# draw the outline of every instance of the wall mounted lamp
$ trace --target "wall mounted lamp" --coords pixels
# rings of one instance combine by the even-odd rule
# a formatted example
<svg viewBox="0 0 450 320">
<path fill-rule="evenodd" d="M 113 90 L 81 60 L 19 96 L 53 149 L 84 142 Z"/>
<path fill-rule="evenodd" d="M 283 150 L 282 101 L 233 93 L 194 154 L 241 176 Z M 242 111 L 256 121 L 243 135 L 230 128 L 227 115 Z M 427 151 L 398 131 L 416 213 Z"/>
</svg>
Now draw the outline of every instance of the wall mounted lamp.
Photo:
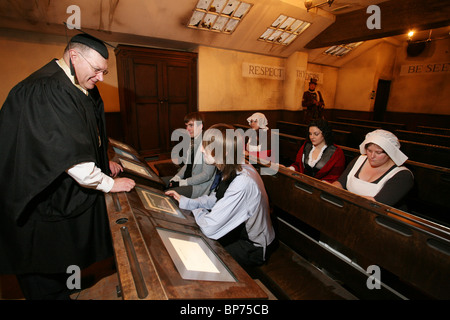
<svg viewBox="0 0 450 320">
<path fill-rule="evenodd" d="M 313 2 L 313 0 L 305 0 L 304 3 L 305 7 L 307 10 L 308 11 L 313 8 L 320 7 L 321 7 L 327 4 L 330 6 L 335 1 L 333 0 L 328 0 L 314 5 Z"/>
</svg>

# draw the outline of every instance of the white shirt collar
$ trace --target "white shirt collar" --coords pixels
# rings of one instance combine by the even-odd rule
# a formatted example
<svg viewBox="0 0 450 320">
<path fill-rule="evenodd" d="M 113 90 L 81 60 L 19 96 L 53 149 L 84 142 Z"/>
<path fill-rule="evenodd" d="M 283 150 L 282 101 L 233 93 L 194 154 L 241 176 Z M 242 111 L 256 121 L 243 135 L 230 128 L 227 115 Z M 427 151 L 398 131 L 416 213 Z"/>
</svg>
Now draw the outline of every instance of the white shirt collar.
<svg viewBox="0 0 450 320">
<path fill-rule="evenodd" d="M 75 80 L 76 80 L 74 75 L 72 75 L 69 67 L 63 58 L 61 58 L 55 62 L 57 62 L 57 63 L 63 70 L 74 85 L 79 89 L 86 95 L 88 95 L 88 91 L 80 86 Z"/>
</svg>

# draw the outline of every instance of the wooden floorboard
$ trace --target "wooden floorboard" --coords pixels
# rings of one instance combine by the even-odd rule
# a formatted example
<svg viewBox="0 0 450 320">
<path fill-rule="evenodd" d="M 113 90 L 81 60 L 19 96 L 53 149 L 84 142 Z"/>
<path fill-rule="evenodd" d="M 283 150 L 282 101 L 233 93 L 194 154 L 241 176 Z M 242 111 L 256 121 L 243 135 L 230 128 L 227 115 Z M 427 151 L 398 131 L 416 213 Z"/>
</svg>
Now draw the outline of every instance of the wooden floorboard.
<svg viewBox="0 0 450 320">
<path fill-rule="evenodd" d="M 265 283 L 269 290 L 273 291 L 275 295 L 279 294 L 281 299 L 302 300 L 353 300 L 358 299 L 330 277 L 282 243 L 271 256 L 268 263 L 258 268 L 257 274 L 261 277 L 261 281 Z"/>
</svg>

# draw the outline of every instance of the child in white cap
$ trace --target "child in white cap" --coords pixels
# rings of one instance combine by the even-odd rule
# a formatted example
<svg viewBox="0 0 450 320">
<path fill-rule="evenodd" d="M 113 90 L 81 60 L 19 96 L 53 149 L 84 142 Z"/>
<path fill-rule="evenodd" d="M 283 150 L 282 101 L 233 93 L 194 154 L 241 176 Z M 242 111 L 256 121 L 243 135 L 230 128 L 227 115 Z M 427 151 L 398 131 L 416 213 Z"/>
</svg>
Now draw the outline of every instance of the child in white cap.
<svg viewBox="0 0 450 320">
<path fill-rule="evenodd" d="M 254 134 L 250 135 L 245 147 L 249 154 L 253 155 L 259 158 L 268 159 L 271 155 L 271 134 L 268 125 L 268 121 L 263 113 L 257 112 L 248 117 L 247 120 L 250 126 L 254 131 Z M 262 134 L 265 133 L 264 139 L 262 139 Z"/>
</svg>

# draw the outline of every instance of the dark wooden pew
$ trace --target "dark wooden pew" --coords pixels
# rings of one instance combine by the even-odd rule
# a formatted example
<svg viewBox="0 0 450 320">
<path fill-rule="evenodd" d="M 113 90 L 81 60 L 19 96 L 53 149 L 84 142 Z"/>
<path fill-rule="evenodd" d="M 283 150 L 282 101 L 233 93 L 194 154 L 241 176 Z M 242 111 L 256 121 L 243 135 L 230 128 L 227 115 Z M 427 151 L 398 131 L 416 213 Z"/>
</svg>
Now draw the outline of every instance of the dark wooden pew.
<svg viewBox="0 0 450 320">
<path fill-rule="evenodd" d="M 450 147 L 450 136 L 437 134 L 420 132 L 401 130 L 397 130 L 393 133 L 398 137 L 399 140 L 403 140 L 417 142 L 434 145 L 441 146 Z"/>
<path fill-rule="evenodd" d="M 432 165 L 448 168 L 450 167 L 450 147 L 440 146 L 410 141 L 403 140 L 399 140 L 401 145 L 401 149 L 408 157 L 411 160 Z"/>
<path fill-rule="evenodd" d="M 354 124 L 340 123 L 342 122 L 327 121 L 333 129 L 333 133 L 335 140 L 335 144 L 343 145 L 356 148 L 364 139 L 366 134 L 372 131 L 381 128 L 379 127 L 373 127 Z M 279 129 L 281 133 L 305 137 L 307 136 L 306 130 L 307 126 L 303 124 L 294 123 L 285 121 L 277 121 L 277 129 Z"/>
<path fill-rule="evenodd" d="M 414 175 L 415 185 L 412 191 L 408 194 L 407 199 L 408 211 L 413 214 L 440 222 L 450 226 L 450 203 L 447 199 L 447 195 L 450 194 L 450 168 L 446 168 L 413 161 L 408 159 L 404 165 L 409 168 Z M 305 138 L 279 133 L 279 155 L 280 163 L 288 166 L 294 162 L 298 151 L 300 147 L 304 142 Z M 359 149 L 352 148 L 344 146 L 339 146 L 343 151 L 346 158 L 346 164 L 361 154 Z"/>
<path fill-rule="evenodd" d="M 279 300 L 354 300 L 359 299 L 327 274 L 323 272 L 297 252 L 283 242 L 279 242 L 279 246 L 276 250 L 270 257 L 267 263 L 262 266 L 255 268 L 246 268 L 252 277 L 259 279 Z M 280 228 L 276 227 L 276 232 L 286 232 Z M 314 245 L 308 244 L 309 248 Z"/>
<path fill-rule="evenodd" d="M 381 296 L 388 299 L 423 298 L 450 299 L 450 228 L 435 223 L 385 205 L 371 201 L 302 174 L 282 169 L 274 175 L 262 175 L 271 203 L 301 225 L 305 225 L 319 233 L 318 239 L 293 223 L 282 218 L 277 218 L 281 226 L 277 233 L 282 243 L 299 251 L 300 255 L 305 256 L 319 268 L 324 268 L 337 280 L 357 296 L 369 299 Z M 370 290 L 367 286 L 368 266 L 380 267 L 382 290 Z M 290 286 L 286 281 L 277 285 L 285 287 L 284 292 Z M 325 246 L 319 239 L 325 240 L 330 246 Z M 337 247 L 338 251 L 329 249 Z M 264 273 L 263 267 L 259 272 Z"/>
<path fill-rule="evenodd" d="M 356 124 L 365 125 L 377 127 L 381 127 L 383 129 L 393 132 L 398 129 L 402 130 L 406 129 L 406 125 L 405 124 L 386 122 L 367 120 L 351 118 L 342 117 L 338 117 L 339 122 L 351 123 Z"/>
<path fill-rule="evenodd" d="M 308 129 L 308 125 L 304 124 L 290 122 L 284 121 L 277 121 L 277 127 L 280 133 L 303 137 L 307 138 L 309 134 Z M 334 140 L 336 144 L 346 145 L 352 140 L 350 131 L 341 130 L 334 128 L 333 133 Z"/>
<path fill-rule="evenodd" d="M 435 145 L 411 141 L 403 140 L 399 138 L 402 151 L 407 155 L 410 160 L 443 167 L 450 167 L 450 147 Z M 367 133 L 380 128 L 357 125 L 358 124 L 346 124 L 330 121 L 328 122 L 334 127 L 338 127 L 341 129 L 345 128 L 352 133 L 348 135 L 347 144 L 336 142 L 336 144 L 352 148 L 359 149 L 359 145 L 363 142 Z M 293 123 L 279 121 L 280 125 L 280 133 L 281 133 L 302 137 L 296 133 L 302 125 Z"/>
<path fill-rule="evenodd" d="M 441 128 L 425 126 L 417 126 L 417 131 L 422 132 L 436 134 L 450 136 L 450 128 Z"/>
<path fill-rule="evenodd" d="M 181 279 L 173 267 L 156 232 L 161 228 L 202 237 L 201 233 L 196 228 L 191 215 L 185 214 L 185 218 L 181 223 L 179 218 L 169 216 L 144 209 L 136 193 L 132 192 L 127 194 L 125 199 L 112 195 L 107 200 L 112 231 L 116 228 L 114 238 L 117 243 L 116 258 L 124 276 L 120 279 L 124 299 L 172 299 L 187 298 L 261 298 L 261 292 L 247 276 L 239 273 L 242 279 L 239 288 L 225 284 L 212 284 L 208 289 L 200 288 L 194 281 Z M 349 263 L 332 252 L 297 226 L 298 218 L 290 213 L 283 217 L 277 209 L 276 215 L 277 233 L 282 241 L 279 248 L 274 252 L 268 263 L 254 270 L 247 270 L 262 280 L 265 285 L 281 299 L 396 299 L 403 297 L 403 291 L 398 292 L 385 285 L 379 290 L 368 290 L 366 286 L 367 275 L 364 270 Z M 418 292 L 408 287 L 407 298 L 434 296 L 421 288 Z M 298 144 L 293 152 L 294 156 L 305 139 L 292 136 L 280 134 L 280 142 L 284 138 Z M 123 223 L 129 229 L 132 245 L 127 246 L 120 228 Z M 446 252 L 450 252 L 447 243 L 437 242 L 431 239 L 430 245 Z M 222 249 L 214 247 L 214 241 L 211 245 L 222 260 L 233 271 L 233 262 L 230 267 Z M 382 279 L 399 276 L 382 264 Z M 310 227 L 320 233 L 320 238 L 335 239 L 314 225 Z M 398 225 L 386 223 L 382 217 L 376 222 L 394 229 Z M 445 234 L 447 230 L 427 222 L 426 226 L 434 228 Z M 356 255 L 358 263 L 364 267 L 368 264 L 362 263 L 368 258 Z M 328 203 L 340 203 L 332 197 L 323 196 Z M 278 192 L 285 192 L 290 186 L 284 187 L 278 186 Z M 137 254 L 138 260 L 133 262 L 132 253 L 133 249 Z M 309 211 L 309 206 L 296 206 Z M 344 148 L 344 152 L 352 152 L 351 148 Z M 422 256 L 421 248 L 419 248 L 418 257 Z M 346 247 L 354 255 L 354 249 Z M 127 205 L 131 207 L 131 213 L 127 210 Z M 263 176 L 265 184 L 268 176 Z M 384 233 L 376 233 L 383 238 Z M 289 171 L 287 175 L 296 175 Z M 400 285 L 405 282 L 402 277 Z M 347 213 L 340 216 L 345 218 Z M 415 217 L 415 221 L 422 221 Z M 312 207 L 321 207 L 316 204 Z M 439 240 L 444 236 L 440 234 Z M 394 278 L 396 286 L 398 281 Z M 317 180 L 307 177 L 313 181 Z M 272 202 L 272 197 L 268 190 Z"/>
<path fill-rule="evenodd" d="M 399 136 L 397 136 L 400 141 L 402 150 L 411 160 L 415 161 L 443 167 L 450 167 L 450 148 L 444 145 L 438 145 L 420 142 L 412 141 L 409 139 L 403 139 Z M 367 133 L 380 128 L 353 124 L 344 124 L 339 122 L 329 121 L 329 123 L 333 125 L 334 128 L 338 128 L 344 130 L 349 130 L 352 134 L 352 138 L 351 143 L 342 145 L 358 149 L 361 142 L 363 142 Z M 400 130 L 393 132 L 396 136 Z"/>
<path fill-rule="evenodd" d="M 333 121 L 328 121 L 333 128 L 336 129 L 343 130 L 351 132 L 351 138 L 347 144 L 341 144 L 349 147 L 358 148 L 360 143 L 365 139 L 366 134 L 373 131 L 377 129 L 381 129 L 381 126 L 372 126 L 346 123 Z"/>
<path fill-rule="evenodd" d="M 298 152 L 303 144 L 306 140 L 306 138 L 294 135 L 285 134 L 278 132 L 279 138 L 279 163 L 289 165 L 295 161 Z M 233 124 L 233 127 L 243 129 L 244 131 L 250 129 L 249 126 L 237 124 Z"/>
<path fill-rule="evenodd" d="M 279 133 L 279 162 L 284 165 L 289 166 L 294 163 L 299 150 L 306 140 L 305 138 Z"/>
</svg>

